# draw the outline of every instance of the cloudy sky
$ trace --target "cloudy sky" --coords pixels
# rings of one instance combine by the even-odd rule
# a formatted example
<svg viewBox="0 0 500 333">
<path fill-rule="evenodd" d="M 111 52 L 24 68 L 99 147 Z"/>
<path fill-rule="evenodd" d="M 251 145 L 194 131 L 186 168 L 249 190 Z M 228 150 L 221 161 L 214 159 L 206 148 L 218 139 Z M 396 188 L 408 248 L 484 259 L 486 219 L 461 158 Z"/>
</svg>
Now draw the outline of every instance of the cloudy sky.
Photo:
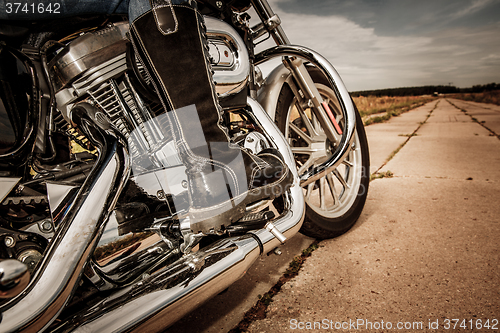
<svg viewBox="0 0 500 333">
<path fill-rule="evenodd" d="M 279 14 L 285 31 L 293 44 L 305 45 L 318 51 L 330 61 L 341 75 L 348 89 L 352 91 L 411 86 L 451 84 L 460 87 L 468 87 L 473 85 L 494 82 L 500 83 L 500 0 L 268 0 L 274 11 Z"/>
</svg>

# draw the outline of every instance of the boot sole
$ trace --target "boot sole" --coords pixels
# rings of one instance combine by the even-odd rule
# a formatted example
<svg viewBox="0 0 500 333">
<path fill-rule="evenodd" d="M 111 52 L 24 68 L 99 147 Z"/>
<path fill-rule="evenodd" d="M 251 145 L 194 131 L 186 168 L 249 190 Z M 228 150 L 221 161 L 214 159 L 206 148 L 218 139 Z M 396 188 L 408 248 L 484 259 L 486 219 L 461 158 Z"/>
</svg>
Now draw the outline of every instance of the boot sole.
<svg viewBox="0 0 500 333">
<path fill-rule="evenodd" d="M 193 233 L 216 234 L 228 226 L 242 218 L 246 213 L 246 206 L 265 199 L 272 200 L 286 192 L 289 188 L 293 186 L 293 176 L 287 167 L 285 174 L 277 181 L 271 184 L 250 190 L 236 197 L 226 201 L 218 205 L 203 209 L 198 209 L 190 208 L 189 215 L 191 222 L 191 229 Z"/>
</svg>

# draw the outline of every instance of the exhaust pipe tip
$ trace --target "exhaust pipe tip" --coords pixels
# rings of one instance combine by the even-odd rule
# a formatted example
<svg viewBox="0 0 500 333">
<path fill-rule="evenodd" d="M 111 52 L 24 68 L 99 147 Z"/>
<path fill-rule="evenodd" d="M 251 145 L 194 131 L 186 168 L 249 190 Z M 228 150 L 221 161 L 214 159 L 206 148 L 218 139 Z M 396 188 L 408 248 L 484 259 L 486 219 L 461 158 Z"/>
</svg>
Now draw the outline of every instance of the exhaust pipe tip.
<svg viewBox="0 0 500 333">
<path fill-rule="evenodd" d="M 30 280 L 30 274 L 27 266 L 23 263 L 15 259 L 9 259 L 0 261 L 0 299 L 9 299 L 14 297 L 21 293 L 28 285 Z"/>
</svg>

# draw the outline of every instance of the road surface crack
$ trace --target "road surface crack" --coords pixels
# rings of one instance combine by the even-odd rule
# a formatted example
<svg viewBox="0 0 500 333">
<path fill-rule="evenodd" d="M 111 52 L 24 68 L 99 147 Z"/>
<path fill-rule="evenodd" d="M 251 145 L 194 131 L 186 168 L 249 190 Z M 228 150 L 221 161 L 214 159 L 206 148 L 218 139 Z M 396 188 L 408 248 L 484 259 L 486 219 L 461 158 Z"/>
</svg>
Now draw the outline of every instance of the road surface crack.
<svg viewBox="0 0 500 333">
<path fill-rule="evenodd" d="M 268 307 L 273 300 L 271 299 L 280 291 L 282 286 L 296 276 L 297 276 L 306 259 L 311 256 L 312 252 L 318 248 L 319 241 L 316 240 L 306 249 L 302 251 L 301 255 L 294 258 L 287 269 L 274 286 L 258 300 L 256 304 L 244 314 L 244 318 L 228 333 L 239 333 L 244 332 L 247 330 L 251 323 L 257 320 L 261 320 L 266 318 L 266 311 Z"/>
<path fill-rule="evenodd" d="M 447 99 L 445 100 L 456 108 L 464 113 L 469 116 L 472 120 L 474 122 L 480 125 L 487 130 L 494 136 L 496 136 L 500 141 L 500 135 L 496 133 L 496 132 L 489 128 L 483 123 L 479 121 L 467 112 L 469 111 L 465 109 L 463 109 L 454 104 L 450 101 Z"/>
<path fill-rule="evenodd" d="M 427 121 L 430 117 L 433 112 L 437 107 L 441 100 L 439 100 L 430 111 L 425 120 L 419 124 L 419 125 L 408 137 L 397 149 L 392 152 L 386 160 L 386 161 L 371 175 L 375 177 L 372 179 L 376 179 L 379 172 L 384 166 L 386 166 L 389 161 L 393 159 L 402 148 L 409 142 L 412 137 L 416 136 L 418 131 Z"/>
</svg>

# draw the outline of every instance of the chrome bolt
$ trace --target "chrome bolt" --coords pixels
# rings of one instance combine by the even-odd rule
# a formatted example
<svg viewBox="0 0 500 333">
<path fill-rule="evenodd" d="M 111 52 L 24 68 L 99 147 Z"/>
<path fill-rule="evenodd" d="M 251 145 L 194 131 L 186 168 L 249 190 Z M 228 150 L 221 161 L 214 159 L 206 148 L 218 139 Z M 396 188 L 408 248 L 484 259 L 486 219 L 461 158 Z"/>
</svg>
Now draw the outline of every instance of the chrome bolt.
<svg viewBox="0 0 500 333">
<path fill-rule="evenodd" d="M 161 200 L 165 199 L 165 194 L 163 190 L 159 190 L 158 192 L 157 190 L 157 198 Z"/>
<path fill-rule="evenodd" d="M 29 249 L 29 250 L 24 251 L 16 258 L 27 266 L 30 273 L 34 273 L 33 272 L 36 266 L 42 258 L 42 254 L 38 251 L 33 249 Z"/>
<path fill-rule="evenodd" d="M 50 221 L 44 221 L 41 225 L 41 227 L 42 231 L 47 232 L 51 231 L 52 229 L 52 225 Z"/>
<path fill-rule="evenodd" d="M 217 8 L 221 9 L 223 5 L 222 1 L 216 1 L 216 4 Z"/>
<path fill-rule="evenodd" d="M 247 137 L 247 140 L 246 141 L 250 143 L 254 142 L 254 139 L 251 137 Z"/>
<path fill-rule="evenodd" d="M 282 252 L 279 247 L 276 247 L 273 252 L 275 252 L 273 253 L 279 256 L 283 253 Z"/>
<path fill-rule="evenodd" d="M 23 185 L 19 185 L 17 189 L 16 188 L 16 193 L 18 194 L 22 193 L 23 189 L 24 191 L 24 187 Z"/>
<path fill-rule="evenodd" d="M 9 236 L 7 236 L 6 238 L 5 236 L 4 242 L 6 246 L 10 248 L 14 246 L 15 245 L 15 241 L 13 237 Z"/>
<path fill-rule="evenodd" d="M 181 183 L 182 187 L 184 188 L 188 188 L 188 184 L 187 180 L 183 180 Z"/>
</svg>

